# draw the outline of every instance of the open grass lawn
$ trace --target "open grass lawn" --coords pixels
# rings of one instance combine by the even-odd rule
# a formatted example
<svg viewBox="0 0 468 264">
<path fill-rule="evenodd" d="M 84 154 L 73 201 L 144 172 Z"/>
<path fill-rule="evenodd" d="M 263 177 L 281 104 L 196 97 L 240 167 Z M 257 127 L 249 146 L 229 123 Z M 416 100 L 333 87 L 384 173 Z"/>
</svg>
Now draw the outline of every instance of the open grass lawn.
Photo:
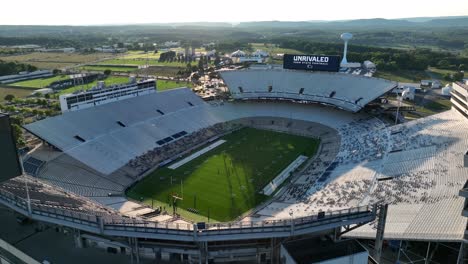
<svg viewBox="0 0 468 264">
<path fill-rule="evenodd" d="M 180 67 L 162 66 L 150 66 L 149 68 L 137 70 L 135 73 L 142 74 L 146 74 L 158 76 L 172 77 L 176 77 L 178 72 L 185 69 L 183 68 L 185 67 Z"/>
<path fill-rule="evenodd" d="M 60 75 L 56 76 L 50 77 L 23 81 L 17 82 L 8 85 L 23 87 L 28 87 L 36 89 L 37 88 L 42 88 L 46 87 L 52 83 L 52 82 L 69 79 L 68 75 Z"/>
<path fill-rule="evenodd" d="M 377 70 L 377 71 L 374 75 L 374 77 L 386 79 L 399 82 L 410 83 L 419 83 L 421 80 L 426 79 L 430 79 L 430 75 L 429 77 L 424 71 L 417 71 L 401 70 L 389 72 L 390 71 L 385 71 Z"/>
<path fill-rule="evenodd" d="M 0 103 L 5 101 L 4 98 L 6 95 L 10 94 L 15 96 L 15 98 L 23 98 L 28 96 L 31 95 L 32 91 L 28 89 L 16 88 L 12 88 L 0 87 Z"/>
<path fill-rule="evenodd" d="M 140 51 L 136 52 L 134 51 L 130 51 L 124 56 L 99 62 L 99 64 L 120 65 L 146 65 L 148 59 L 148 64 L 152 66 L 163 66 L 182 67 L 186 67 L 187 63 L 185 62 L 159 62 L 160 54 L 163 52 L 159 52 L 155 54 L 152 52 L 145 53 Z M 173 51 L 180 52 L 184 52 L 184 49 L 170 49 Z M 205 49 L 196 49 L 196 52 L 205 52 Z M 196 62 L 192 62 L 192 65 L 194 65 L 198 62 L 194 61 Z"/>
<path fill-rule="evenodd" d="M 301 154 L 310 157 L 315 153 L 319 144 L 319 140 L 310 138 L 250 128 L 244 128 L 224 137 L 225 143 L 197 158 L 174 170 L 164 167 L 157 170 L 148 176 L 128 191 L 127 195 L 133 199 L 140 200 L 150 205 L 165 206 L 167 211 L 171 213 L 173 208 L 169 208 L 172 193 L 184 198 L 177 203 L 178 211 L 182 216 L 197 221 L 207 221 L 209 216 L 210 221 L 230 221 L 269 198 L 259 193 L 268 183 Z M 198 215 L 187 213 L 190 208 L 198 211 Z"/>
<path fill-rule="evenodd" d="M 82 85 L 74 86 L 63 90 L 58 94 L 64 94 L 73 93 L 74 91 L 81 90 L 81 89 L 86 90 L 91 88 L 94 86 L 96 86 L 98 81 L 100 81 L 101 80 L 96 80 L 92 82 L 84 85 Z M 107 86 L 114 85 L 112 84 L 128 83 L 129 79 L 128 77 L 122 76 L 110 76 L 103 80 Z"/>
<path fill-rule="evenodd" d="M 146 65 L 148 61 L 148 65 L 155 66 L 169 66 L 180 67 L 184 67 L 188 64 L 185 62 L 179 62 L 175 61 L 171 62 L 160 62 L 156 59 L 152 58 L 147 60 L 145 59 L 129 59 L 124 57 L 124 58 L 115 59 L 107 60 L 101 62 L 98 64 L 109 65 L 137 65 L 135 66 L 142 65 Z M 194 64 L 198 62 L 192 62 L 192 65 L 196 65 Z"/>
<path fill-rule="evenodd" d="M 25 54 L 10 56 L 0 56 L 0 59 L 6 61 L 14 61 L 31 64 L 39 68 L 46 69 L 61 68 L 67 66 L 71 66 L 75 64 L 90 63 L 101 59 L 113 57 L 116 55 L 105 53 L 92 53 L 88 54 L 74 53 L 51 53 L 33 52 Z"/>
<path fill-rule="evenodd" d="M 277 45 L 266 43 L 268 44 L 260 43 L 249 43 L 251 44 L 253 49 L 256 50 L 258 49 L 269 52 L 271 57 L 277 54 L 303 54 L 303 52 L 294 49 L 282 48 L 275 46 Z"/>
<path fill-rule="evenodd" d="M 157 80 L 157 90 L 160 91 L 168 90 L 181 87 L 187 87 L 191 88 L 192 87 L 192 83 L 190 82 L 182 82 L 167 80 Z"/>
<path fill-rule="evenodd" d="M 435 113 L 437 113 L 449 110 L 451 107 L 451 103 L 449 99 L 439 99 L 435 100 L 432 100 L 425 104 L 424 107 L 431 111 L 432 111 Z"/>
</svg>

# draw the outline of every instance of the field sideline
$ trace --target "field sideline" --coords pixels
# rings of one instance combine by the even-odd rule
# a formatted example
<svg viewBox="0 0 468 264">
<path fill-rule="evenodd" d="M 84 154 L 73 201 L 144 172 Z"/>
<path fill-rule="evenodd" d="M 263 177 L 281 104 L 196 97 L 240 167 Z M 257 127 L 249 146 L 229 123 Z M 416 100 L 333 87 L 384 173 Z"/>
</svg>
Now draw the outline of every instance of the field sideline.
<svg viewBox="0 0 468 264">
<path fill-rule="evenodd" d="M 259 193 L 267 184 L 300 155 L 313 156 L 318 148 L 319 140 L 305 137 L 251 128 L 244 128 L 222 138 L 227 142 L 174 170 L 165 167 L 157 170 L 141 181 L 127 192 L 128 197 L 145 202 L 150 205 L 163 206 L 171 214 L 173 209 L 169 207 L 172 193 L 184 198 L 177 203 L 178 211 L 183 217 L 197 221 L 216 221 L 229 221 L 234 219 L 269 198 Z M 186 210 L 196 212 L 199 214 L 189 214 Z"/>
</svg>

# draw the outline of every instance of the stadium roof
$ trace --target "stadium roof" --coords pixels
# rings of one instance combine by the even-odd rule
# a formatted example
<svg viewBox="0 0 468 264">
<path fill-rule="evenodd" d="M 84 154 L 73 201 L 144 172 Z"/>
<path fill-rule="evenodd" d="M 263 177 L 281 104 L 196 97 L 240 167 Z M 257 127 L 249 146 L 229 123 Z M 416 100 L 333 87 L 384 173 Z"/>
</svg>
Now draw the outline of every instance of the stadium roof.
<svg viewBox="0 0 468 264">
<path fill-rule="evenodd" d="M 301 71 L 278 69 L 274 69 L 267 67 L 261 68 L 255 67 L 250 69 L 240 70 L 232 70 L 219 72 L 224 80 L 230 91 L 231 95 L 234 99 L 286 99 L 298 101 L 310 101 L 332 105 L 348 111 L 357 112 L 370 102 L 389 91 L 397 86 L 396 83 L 387 80 L 341 73 L 317 72 Z"/>
<path fill-rule="evenodd" d="M 355 114 L 330 108 L 281 102 L 269 103 L 224 103 L 211 106 L 205 103 L 188 89 L 177 89 L 172 91 L 143 96 L 70 113 L 40 121 L 26 126 L 29 130 L 63 150 L 73 157 L 102 173 L 109 173 L 123 166 L 131 159 L 158 145 L 154 141 L 183 130 L 189 133 L 218 123 L 241 118 L 258 117 L 281 117 L 315 122 L 336 129 L 341 139 L 338 155 L 322 166 L 319 155 L 318 164 L 306 171 L 291 188 L 291 193 L 287 192 L 254 214 L 269 219 L 290 218 L 289 211 L 293 209 L 295 217 L 306 216 L 318 211 L 336 210 L 381 202 L 390 204 L 385 235 L 385 239 L 402 239 L 452 241 L 460 241 L 466 229 L 467 220 L 461 214 L 465 200 L 457 194 L 465 183 L 468 169 L 461 166 L 463 155 L 468 147 L 468 121 L 460 114 L 453 110 L 399 125 L 387 127 L 381 120 L 362 114 Z M 350 237 L 375 238 L 375 229 L 373 225 L 367 225 L 345 234 Z M 74 135 L 80 135 L 86 142 L 75 139 Z M 126 127 L 119 126 L 115 120 L 121 121 Z M 294 193 L 295 188 L 304 190 L 298 194 Z M 163 115 L 156 110 L 164 111 Z"/>
<path fill-rule="evenodd" d="M 108 174 L 123 166 L 131 159 L 158 146 L 157 141 L 170 136 L 183 130 L 190 132 L 194 129 L 198 130 L 198 127 L 185 127 L 174 117 L 184 111 L 193 111 L 193 109 L 204 105 L 203 101 L 187 88 L 173 90 L 169 92 L 160 92 L 144 96 L 140 96 L 90 108 L 66 113 L 59 116 L 49 118 L 24 126 L 26 129 L 54 146 L 102 173 Z"/>
</svg>

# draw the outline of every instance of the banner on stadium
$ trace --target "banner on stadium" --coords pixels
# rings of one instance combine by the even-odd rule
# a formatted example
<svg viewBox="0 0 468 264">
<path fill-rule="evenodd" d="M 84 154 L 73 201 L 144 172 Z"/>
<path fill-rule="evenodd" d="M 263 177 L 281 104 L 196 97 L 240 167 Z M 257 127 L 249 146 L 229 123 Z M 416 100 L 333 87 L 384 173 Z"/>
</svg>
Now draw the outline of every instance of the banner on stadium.
<svg viewBox="0 0 468 264">
<path fill-rule="evenodd" d="M 340 56 L 332 55 L 333 56 L 327 55 L 299 55 L 285 54 L 283 58 L 283 68 L 286 69 L 304 70 L 317 71 L 323 71 L 338 72 L 340 67 Z"/>
</svg>

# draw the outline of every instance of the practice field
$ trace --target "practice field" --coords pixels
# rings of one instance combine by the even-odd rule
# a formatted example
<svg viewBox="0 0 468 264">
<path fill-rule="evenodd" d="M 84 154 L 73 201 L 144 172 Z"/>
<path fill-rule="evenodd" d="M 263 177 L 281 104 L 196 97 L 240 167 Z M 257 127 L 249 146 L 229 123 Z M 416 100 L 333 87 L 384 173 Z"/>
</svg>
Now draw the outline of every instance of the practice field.
<svg viewBox="0 0 468 264">
<path fill-rule="evenodd" d="M 41 69 L 52 69 L 56 68 L 69 67 L 78 64 L 91 63 L 108 58 L 113 58 L 117 55 L 106 53 L 92 53 L 88 54 L 76 53 L 71 53 L 33 52 L 20 55 L 8 56 L 0 56 L 0 59 L 6 61 L 15 61 L 30 64 L 35 66 Z"/>
<path fill-rule="evenodd" d="M 72 93 L 78 90 L 87 90 L 97 85 L 97 84 L 99 80 L 96 80 L 92 82 L 87 84 L 74 86 L 60 91 L 59 94 L 65 94 Z M 108 76 L 107 78 L 102 81 L 104 81 L 106 86 L 110 86 L 116 84 L 121 84 L 128 83 L 129 79 L 128 77 L 122 76 Z"/>
<path fill-rule="evenodd" d="M 181 87 L 186 87 L 190 88 L 193 87 L 192 83 L 190 82 L 177 81 L 169 80 L 157 80 L 157 90 L 160 91 L 168 90 Z"/>
<path fill-rule="evenodd" d="M 59 76 L 48 77 L 22 81 L 8 84 L 12 86 L 27 87 L 35 89 L 38 88 L 43 88 L 49 86 L 52 82 L 70 79 L 68 75 L 57 75 Z"/>
<path fill-rule="evenodd" d="M 225 143 L 174 170 L 165 167 L 157 170 L 141 181 L 127 192 L 128 197 L 138 200 L 142 200 L 149 205 L 164 206 L 168 212 L 172 214 L 171 201 L 171 195 L 175 194 L 184 199 L 177 202 L 178 213 L 187 218 L 197 221 L 230 221 L 269 198 L 258 192 L 301 154 L 310 157 L 316 152 L 320 140 L 305 137 L 251 128 L 244 128 L 224 137 Z M 196 212 L 196 214 L 188 213 L 188 211 Z"/>
<path fill-rule="evenodd" d="M 13 88 L 1 87 L 0 85 L 0 103 L 4 102 L 5 100 L 4 101 L 5 96 L 11 94 L 12 96 L 13 94 L 15 98 L 23 98 L 28 96 L 31 95 L 32 91 L 33 90 L 21 88 Z"/>
</svg>

